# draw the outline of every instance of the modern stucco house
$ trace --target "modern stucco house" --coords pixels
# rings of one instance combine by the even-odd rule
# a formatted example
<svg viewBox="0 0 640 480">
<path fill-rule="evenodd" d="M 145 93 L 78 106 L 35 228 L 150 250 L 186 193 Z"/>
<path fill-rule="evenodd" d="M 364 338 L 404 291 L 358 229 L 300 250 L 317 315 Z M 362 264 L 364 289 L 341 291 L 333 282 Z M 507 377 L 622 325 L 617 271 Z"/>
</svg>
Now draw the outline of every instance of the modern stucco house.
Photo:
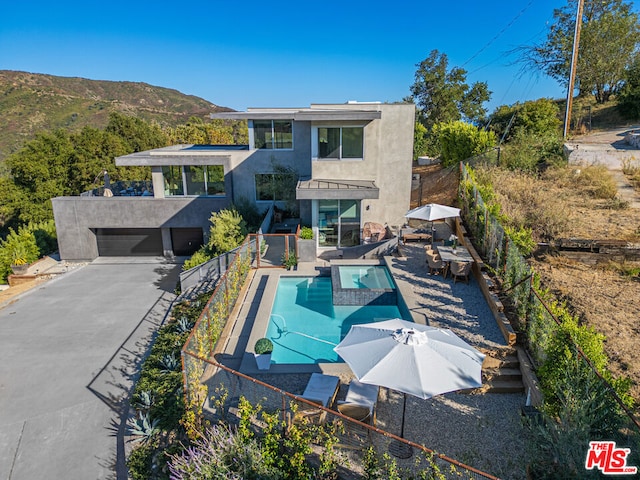
<svg viewBox="0 0 640 480">
<path fill-rule="evenodd" d="M 249 146 L 179 145 L 136 153 L 116 158 L 117 166 L 150 166 L 152 171 L 153 195 L 131 195 L 99 196 L 59 197 L 52 200 L 61 258 L 90 260 L 102 255 L 186 255 L 202 243 L 208 231 L 210 214 L 241 200 L 253 202 L 264 212 L 274 203 L 286 209 L 283 184 L 295 190 L 295 198 L 301 223 L 315 228 L 319 250 L 360 245 L 362 227 L 367 222 L 401 226 L 410 201 L 411 175 L 415 108 L 413 104 L 392 104 L 349 102 L 344 104 L 313 104 L 307 108 L 253 108 L 243 112 L 212 113 L 211 118 L 246 120 L 249 128 Z"/>
</svg>

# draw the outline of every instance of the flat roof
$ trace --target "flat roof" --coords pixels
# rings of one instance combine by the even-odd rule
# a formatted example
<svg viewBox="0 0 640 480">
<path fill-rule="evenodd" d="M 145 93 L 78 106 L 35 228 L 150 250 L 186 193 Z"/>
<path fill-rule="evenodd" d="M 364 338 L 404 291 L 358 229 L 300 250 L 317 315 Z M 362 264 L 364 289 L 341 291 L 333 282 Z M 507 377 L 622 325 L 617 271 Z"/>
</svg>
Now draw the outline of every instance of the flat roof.
<svg viewBox="0 0 640 480">
<path fill-rule="evenodd" d="M 381 118 L 381 112 L 379 108 L 380 103 L 350 103 L 346 104 L 338 105 L 312 105 L 311 107 L 299 108 L 248 108 L 246 112 L 221 112 L 209 114 L 211 119 L 256 120 L 278 120 L 317 121 L 333 121 L 337 120 L 344 121 L 354 120 L 359 121 L 369 121 Z"/>
<path fill-rule="evenodd" d="M 315 199 L 379 199 L 379 188 L 375 185 L 375 181 L 369 180 L 321 179 L 299 180 L 296 190 L 296 199 L 302 200 Z"/>
<path fill-rule="evenodd" d="M 116 166 L 164 166 L 185 164 L 194 165 L 218 165 L 228 161 L 232 152 L 243 150 L 248 150 L 248 145 L 203 145 L 183 144 L 159 148 L 141 152 L 137 152 L 115 158 Z"/>
</svg>

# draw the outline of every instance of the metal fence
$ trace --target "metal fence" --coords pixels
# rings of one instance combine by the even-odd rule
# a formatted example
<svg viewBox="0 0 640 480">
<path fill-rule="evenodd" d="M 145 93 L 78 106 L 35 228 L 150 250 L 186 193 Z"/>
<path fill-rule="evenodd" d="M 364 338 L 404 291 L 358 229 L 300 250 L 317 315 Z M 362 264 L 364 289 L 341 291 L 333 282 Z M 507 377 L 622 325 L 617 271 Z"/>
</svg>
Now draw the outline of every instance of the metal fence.
<svg viewBox="0 0 640 480">
<path fill-rule="evenodd" d="M 348 470 L 343 467 L 337 473 L 340 478 L 362 478 L 365 474 L 365 454 L 370 446 L 378 454 L 376 458 L 387 458 L 404 478 L 495 479 L 495 477 L 378 428 L 352 419 L 332 410 L 318 406 L 282 389 L 228 368 L 216 360 L 216 344 L 221 337 L 226 336 L 232 327 L 230 319 L 234 318 L 237 301 L 241 297 L 251 265 L 255 267 L 260 260 L 260 235 L 252 235 L 239 247 L 198 319 L 181 352 L 185 402 L 188 407 L 196 409 L 211 420 L 223 420 L 233 424 L 238 422 L 240 397 L 245 398 L 253 404 L 260 405 L 264 412 L 278 413 L 285 437 L 292 424 L 299 424 L 304 428 L 316 428 L 319 424 L 331 429 L 339 440 L 333 449 L 341 458 L 340 465 L 348 465 Z M 326 445 L 321 443 L 314 446 L 310 461 L 318 461 Z M 257 416 L 252 423 L 257 433 L 264 427 L 264 423 Z M 283 244 L 287 244 L 290 240 L 288 235 L 281 235 Z M 412 452 L 410 458 L 404 458 L 408 452 Z"/>
<path fill-rule="evenodd" d="M 461 177 L 459 196 L 462 202 L 462 215 L 469 227 L 476 247 L 482 255 L 487 265 L 502 281 L 502 292 L 511 306 L 514 314 L 510 320 L 514 323 L 514 328 L 520 332 L 520 341 L 524 341 L 536 367 L 542 365 L 545 360 L 545 353 L 558 334 L 562 320 L 552 313 L 553 309 L 534 286 L 535 273 L 531 268 L 515 243 L 509 237 L 483 200 L 472 173 L 466 165 L 461 164 Z M 610 401 L 616 404 L 625 417 L 624 421 L 627 434 L 636 437 L 640 432 L 640 423 L 617 394 L 612 386 L 593 365 L 590 360 L 572 338 L 566 339 L 576 360 L 584 369 L 582 373 L 587 381 L 607 392 Z"/>
</svg>

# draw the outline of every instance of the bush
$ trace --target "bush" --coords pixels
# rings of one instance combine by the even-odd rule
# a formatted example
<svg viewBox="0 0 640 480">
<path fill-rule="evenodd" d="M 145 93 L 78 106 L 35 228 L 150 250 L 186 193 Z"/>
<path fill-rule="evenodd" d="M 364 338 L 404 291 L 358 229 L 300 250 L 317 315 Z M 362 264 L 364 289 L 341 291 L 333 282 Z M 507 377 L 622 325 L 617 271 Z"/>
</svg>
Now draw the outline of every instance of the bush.
<svg viewBox="0 0 640 480">
<path fill-rule="evenodd" d="M 301 228 L 300 233 L 300 238 L 303 239 L 313 239 L 313 229 L 310 227 L 305 226 Z"/>
<path fill-rule="evenodd" d="M 5 281 L 11 272 L 11 265 L 23 264 L 28 264 L 37 260 L 40 256 L 40 252 L 38 248 L 34 234 L 26 227 L 20 227 L 17 232 L 12 229 L 10 229 L 6 239 L 0 241 L 0 277 Z"/>
<path fill-rule="evenodd" d="M 437 137 L 443 166 L 446 167 L 480 154 L 484 153 L 496 144 L 496 139 L 494 133 L 479 128 L 471 124 L 459 121 L 455 122 L 441 123 L 435 125 L 433 129 L 433 135 Z"/>
<path fill-rule="evenodd" d="M 233 208 L 213 213 L 210 219 L 211 223 L 209 245 L 211 251 L 214 256 L 230 251 L 239 246 L 243 241 L 247 234 L 246 223 L 237 211 Z"/>
<path fill-rule="evenodd" d="M 273 344 L 271 340 L 267 338 L 260 338 L 256 343 L 254 347 L 255 354 L 267 354 L 273 352 Z"/>
<path fill-rule="evenodd" d="M 202 246 L 199 250 L 194 253 L 190 258 L 185 261 L 181 270 L 185 271 L 207 262 L 213 257 L 210 252 L 208 246 Z"/>
</svg>

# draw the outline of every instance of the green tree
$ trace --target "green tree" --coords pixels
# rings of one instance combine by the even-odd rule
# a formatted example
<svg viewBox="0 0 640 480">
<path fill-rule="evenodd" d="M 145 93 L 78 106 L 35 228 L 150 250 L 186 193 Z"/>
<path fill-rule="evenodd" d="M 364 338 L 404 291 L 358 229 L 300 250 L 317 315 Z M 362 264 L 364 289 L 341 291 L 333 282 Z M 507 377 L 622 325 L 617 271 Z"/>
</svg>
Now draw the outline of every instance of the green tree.
<svg viewBox="0 0 640 480">
<path fill-rule="evenodd" d="M 580 96 L 594 95 L 597 103 L 605 103 L 620 87 L 624 79 L 625 69 L 630 62 L 640 42 L 640 28 L 637 14 L 632 11 L 632 4 L 617 0 L 585 0 L 582 19 L 578 60 L 576 71 L 576 78 Z M 566 6 L 554 10 L 554 22 L 550 25 L 546 40 L 538 45 L 520 47 L 521 54 L 520 61 L 526 70 L 536 70 L 541 71 L 567 86 L 570 72 L 576 12 L 578 0 L 569 0 Z"/>
<path fill-rule="evenodd" d="M 503 138 L 508 141 L 514 138 L 519 134 L 541 136 L 550 135 L 557 135 L 561 126 L 561 122 L 559 117 L 560 111 L 557 103 L 550 99 L 542 98 L 537 100 L 521 103 L 517 103 L 511 106 L 504 105 L 497 108 L 491 116 L 490 128 L 494 131 L 499 138 Z"/>
<path fill-rule="evenodd" d="M 618 108 L 621 114 L 626 117 L 633 120 L 640 119 L 640 55 L 636 55 L 633 61 L 626 71 L 625 81 L 618 99 Z"/>
<path fill-rule="evenodd" d="M 488 89 L 486 82 L 477 82 L 469 86 L 466 82 L 467 71 L 458 67 L 448 69 L 448 59 L 446 54 L 442 54 L 437 50 L 432 50 L 427 58 L 417 65 L 414 84 L 410 88 L 413 100 L 417 104 L 420 122 L 429 130 L 437 123 L 457 121 L 462 119 L 477 122 L 486 116 L 486 110 L 482 105 L 490 99 L 491 93 Z"/>
<path fill-rule="evenodd" d="M 247 230 L 246 223 L 236 210 L 232 208 L 213 213 L 210 218 L 211 225 L 210 230 L 209 246 L 214 256 L 232 250 L 241 244 L 247 234 Z"/>
<path fill-rule="evenodd" d="M 480 129 L 474 125 L 460 121 L 455 122 L 439 123 L 434 126 L 433 133 L 437 138 L 440 149 L 443 166 L 448 166 L 485 152 L 496 144 L 495 133 Z"/>
<path fill-rule="evenodd" d="M 14 218 L 20 224 L 32 221 L 37 222 L 53 219 L 50 198 L 71 194 L 71 188 L 69 180 L 74 147 L 69 134 L 63 130 L 58 130 L 52 133 L 40 133 L 21 150 L 9 156 L 6 161 L 10 169 L 11 183 L 2 185 L 8 189 L 6 200 L 12 203 L 6 209 Z"/>
<path fill-rule="evenodd" d="M 109 121 L 105 131 L 114 134 L 123 140 L 127 146 L 128 153 L 138 152 L 163 147 L 169 145 L 169 140 L 157 123 L 149 123 L 135 117 L 129 116 L 116 112 L 112 112 L 109 116 Z"/>
</svg>

